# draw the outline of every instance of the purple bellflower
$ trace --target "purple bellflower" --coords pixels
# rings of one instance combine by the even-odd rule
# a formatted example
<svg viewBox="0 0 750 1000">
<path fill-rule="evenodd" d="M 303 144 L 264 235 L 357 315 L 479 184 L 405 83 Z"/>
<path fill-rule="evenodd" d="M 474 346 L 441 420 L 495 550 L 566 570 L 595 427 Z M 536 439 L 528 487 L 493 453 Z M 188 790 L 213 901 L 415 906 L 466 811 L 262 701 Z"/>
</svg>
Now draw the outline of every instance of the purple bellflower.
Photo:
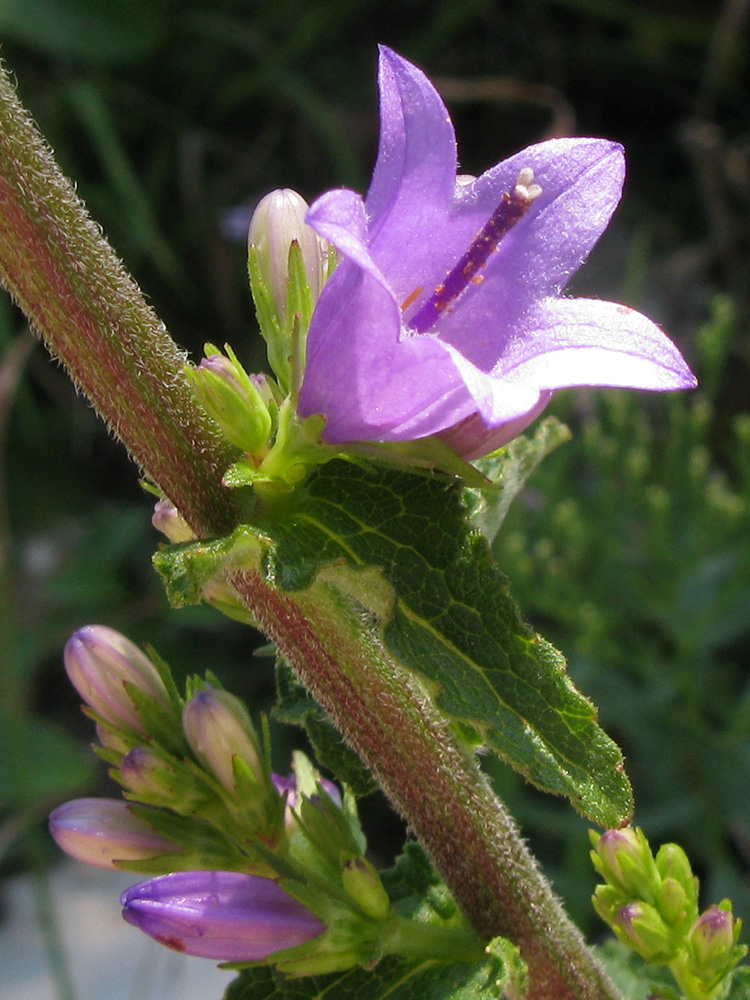
<svg viewBox="0 0 750 1000">
<path fill-rule="evenodd" d="M 135 885 L 121 896 L 124 919 L 164 944 L 186 954 L 226 961 L 259 961 L 279 951 L 306 943 L 323 933 L 326 927 L 310 910 L 284 891 L 271 879 L 238 872 L 210 870 L 172 873 Z"/>
<path fill-rule="evenodd" d="M 544 409 L 556 389 L 584 385 L 670 390 L 692 387 L 697 382 L 676 347 L 655 324 L 630 308 L 605 301 L 562 298 L 561 291 L 605 229 L 620 197 L 625 171 L 623 151 L 617 143 L 593 138 L 555 139 L 529 147 L 475 179 L 458 176 L 454 129 L 441 98 L 422 72 L 388 48 L 381 48 L 379 73 L 381 129 L 377 162 L 366 199 L 346 189 L 327 192 L 312 205 L 306 222 L 338 249 L 340 262 L 317 303 L 308 335 L 306 369 L 298 403 L 301 416 L 325 415 L 324 440 L 332 444 L 406 441 L 439 434 L 462 456 L 469 459 L 490 452 L 521 432 Z"/>
</svg>

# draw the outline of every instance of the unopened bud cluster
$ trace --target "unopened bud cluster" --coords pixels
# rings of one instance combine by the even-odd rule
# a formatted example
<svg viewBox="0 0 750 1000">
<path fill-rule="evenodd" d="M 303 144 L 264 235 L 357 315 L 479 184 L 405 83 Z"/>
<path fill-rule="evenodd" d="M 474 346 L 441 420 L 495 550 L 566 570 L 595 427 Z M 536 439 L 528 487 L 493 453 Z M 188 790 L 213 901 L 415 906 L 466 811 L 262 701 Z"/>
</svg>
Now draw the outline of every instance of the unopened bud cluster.
<svg viewBox="0 0 750 1000">
<path fill-rule="evenodd" d="M 266 342 L 272 376 L 248 374 L 229 345 L 225 345 L 223 353 L 211 343 L 205 345 L 205 356 L 198 366 L 189 365 L 185 372 L 205 410 L 218 424 L 227 440 L 244 454 L 226 473 L 225 486 L 234 487 L 253 485 L 260 490 L 270 483 L 272 490 L 287 490 L 304 477 L 312 466 L 331 457 L 331 450 L 320 444 L 321 418 L 302 421 L 296 415 L 296 397 L 304 372 L 307 334 L 314 307 L 336 259 L 332 247 L 305 223 L 308 204 L 295 192 L 284 188 L 266 195 L 259 203 L 252 218 L 249 234 L 248 262 L 250 281 L 260 330 Z"/>
<path fill-rule="evenodd" d="M 189 680 L 184 698 L 179 695 L 167 667 L 152 653 L 148 656 L 122 635 L 101 625 L 79 629 L 67 644 L 64 659 L 69 678 L 85 701 L 84 711 L 94 720 L 101 743 L 98 751 L 123 789 L 124 799 L 81 799 L 63 804 L 50 816 L 50 829 L 59 846 L 78 859 L 105 868 L 119 868 L 159 875 L 129 889 L 122 897 L 124 919 L 187 953 L 236 962 L 272 961 L 280 969 L 302 976 L 346 969 L 388 952 L 414 948 L 412 939 L 425 940 L 424 929 L 396 915 L 377 872 L 364 856 L 366 847 L 353 798 L 320 776 L 303 753 L 295 753 L 291 775 L 271 773 L 267 726 L 261 739 L 245 706 L 213 678 Z"/>
<path fill-rule="evenodd" d="M 712 1000 L 720 993 L 723 982 L 748 949 L 737 944 L 742 921 L 734 918 L 730 902 L 726 900 L 700 914 L 698 902 L 698 881 L 683 850 L 676 844 L 664 844 L 654 856 L 643 832 L 636 828 L 625 828 L 591 836 L 594 849 L 591 854 L 593 865 L 606 882 L 597 887 L 593 899 L 595 910 L 610 926 L 621 941 L 651 963 L 669 966 L 688 1000 Z"/>
</svg>

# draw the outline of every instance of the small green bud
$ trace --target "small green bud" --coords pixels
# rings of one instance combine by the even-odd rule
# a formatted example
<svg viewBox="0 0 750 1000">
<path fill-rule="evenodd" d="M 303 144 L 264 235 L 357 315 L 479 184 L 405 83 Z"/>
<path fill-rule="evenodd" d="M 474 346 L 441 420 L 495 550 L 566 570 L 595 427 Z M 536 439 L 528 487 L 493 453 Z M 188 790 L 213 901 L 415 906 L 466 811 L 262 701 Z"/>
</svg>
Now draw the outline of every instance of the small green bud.
<svg viewBox="0 0 750 1000">
<path fill-rule="evenodd" d="M 669 963 L 676 956 L 676 950 L 671 940 L 670 932 L 655 907 L 643 902 L 634 902 L 622 907 L 612 925 L 613 929 L 621 941 L 637 952 L 647 961 L 663 964 Z"/>
<path fill-rule="evenodd" d="M 346 892 L 356 903 L 365 915 L 380 921 L 384 920 L 390 909 L 390 900 L 379 876 L 373 865 L 365 857 L 355 857 L 346 862 L 342 871 L 342 880 Z"/>
<path fill-rule="evenodd" d="M 666 880 L 671 878 L 678 882 L 684 890 L 687 898 L 697 911 L 698 889 L 698 880 L 693 874 L 689 860 L 685 852 L 678 844 L 669 843 L 662 846 L 657 853 L 655 860 L 656 867 L 662 879 Z"/>
<path fill-rule="evenodd" d="M 677 930 L 686 932 L 697 916 L 697 908 L 681 883 L 674 878 L 668 876 L 662 882 L 655 894 L 655 903 L 656 907 L 667 924 Z"/>
<path fill-rule="evenodd" d="M 596 840 L 592 836 L 595 846 L 591 854 L 594 866 L 607 882 L 621 892 L 624 899 L 651 899 L 658 888 L 660 879 L 647 839 L 639 828 L 609 829 Z"/>
<path fill-rule="evenodd" d="M 620 891 L 609 885 L 598 885 L 592 897 L 592 903 L 597 914 L 607 923 L 612 925 L 617 918 L 617 916 L 624 903 L 622 895 Z"/>
<path fill-rule="evenodd" d="M 227 691 L 209 688 L 196 693 L 183 709 L 183 729 L 189 744 L 199 760 L 221 783 L 232 794 L 236 792 L 235 759 L 243 761 L 251 772 L 258 776 L 259 781 L 265 781 L 256 734 L 249 716 L 243 704 Z"/>
<path fill-rule="evenodd" d="M 212 344 L 205 344 L 206 355 L 197 368 L 188 365 L 186 372 L 198 397 L 206 410 L 220 426 L 227 439 L 239 448 L 258 459 L 262 459 L 268 451 L 269 441 L 273 428 L 273 421 L 259 386 L 245 370 L 230 347 L 225 345 L 227 356 L 223 355 Z"/>
</svg>

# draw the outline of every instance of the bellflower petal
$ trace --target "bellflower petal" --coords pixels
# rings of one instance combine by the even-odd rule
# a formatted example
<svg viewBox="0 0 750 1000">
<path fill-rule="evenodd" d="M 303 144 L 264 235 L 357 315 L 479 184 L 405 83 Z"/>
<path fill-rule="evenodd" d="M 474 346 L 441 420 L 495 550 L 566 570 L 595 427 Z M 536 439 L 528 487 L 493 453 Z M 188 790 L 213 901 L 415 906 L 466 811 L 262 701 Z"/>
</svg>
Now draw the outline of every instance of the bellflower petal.
<svg viewBox="0 0 750 1000">
<path fill-rule="evenodd" d="M 527 334 L 525 340 L 513 343 L 500 360 L 495 371 L 507 380 L 552 389 L 581 385 L 620 387 L 635 387 L 651 390 L 672 389 L 676 382 L 691 380 L 691 373 L 678 350 L 649 319 L 629 307 L 596 300 L 576 299 L 547 299 L 538 303 L 526 316 Z"/>
<path fill-rule="evenodd" d="M 271 879 L 238 872 L 209 870 L 171 873 L 138 884 L 128 889 L 121 897 L 124 919 L 164 944 L 186 954 L 226 961 L 259 961 L 276 952 L 302 944 L 322 934 L 327 928 L 310 910 L 283 890 Z"/>
<path fill-rule="evenodd" d="M 625 171 L 623 152 L 618 143 L 592 138 L 557 139 L 537 144 L 496 165 L 476 180 L 457 179 L 456 144 L 448 112 L 433 86 L 418 69 L 388 49 L 382 48 L 379 72 L 381 131 L 377 162 L 366 200 L 349 191 L 330 191 L 311 206 L 307 223 L 337 248 L 341 262 L 319 299 L 309 330 L 306 371 L 298 402 L 301 416 L 325 415 L 324 440 L 333 443 L 405 441 L 440 433 L 464 457 L 475 457 L 519 434 L 544 408 L 555 390 L 569 386 L 604 385 L 660 390 L 692 387 L 696 381 L 678 351 L 659 328 L 635 311 L 609 303 L 561 299 L 561 291 L 606 227 L 620 197 Z"/>
</svg>

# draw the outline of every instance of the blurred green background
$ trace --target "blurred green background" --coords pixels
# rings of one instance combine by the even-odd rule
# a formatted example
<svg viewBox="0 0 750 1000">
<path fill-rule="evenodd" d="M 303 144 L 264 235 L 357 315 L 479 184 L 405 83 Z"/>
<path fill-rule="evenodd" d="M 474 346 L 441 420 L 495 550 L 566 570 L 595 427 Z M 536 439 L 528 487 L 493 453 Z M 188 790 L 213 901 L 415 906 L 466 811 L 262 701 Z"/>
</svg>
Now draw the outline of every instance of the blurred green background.
<svg viewBox="0 0 750 1000">
<path fill-rule="evenodd" d="M 454 0 L 383 3 L 372 0 L 0 0 L 1 51 L 25 101 L 68 174 L 179 343 L 196 358 L 204 341 L 230 342 L 252 370 L 264 366 L 245 276 L 244 234 L 251 206 L 271 187 L 292 186 L 309 198 L 334 185 L 365 190 L 377 143 L 376 42 L 389 44 L 433 76 L 455 116 L 463 172 L 477 173 L 526 144 L 558 134 L 591 134 L 619 140 L 628 150 L 629 176 L 622 208 L 572 289 L 619 300 L 650 313 L 679 342 L 702 380 L 701 390 L 678 397 L 588 392 L 560 393 L 552 409 L 571 425 L 575 438 L 546 461 L 509 517 L 496 548 L 528 618 L 567 653 L 575 679 L 600 707 L 603 724 L 625 749 L 638 803 L 637 820 L 657 842 L 675 838 L 685 846 L 704 882 L 707 902 L 729 894 L 744 917 L 750 917 L 750 298 L 750 83 L 748 72 L 747 1 L 663 0 Z M 69 796 L 107 792 L 106 778 L 87 746 L 92 731 L 64 677 L 60 652 L 71 631 L 88 622 L 106 623 L 155 648 L 182 674 L 210 668 L 257 709 L 270 707 L 273 689 L 269 662 L 250 655 L 258 637 L 207 608 L 170 612 L 148 561 L 159 538 L 150 525 L 151 504 L 126 456 L 3 297 L 0 319 L 0 874 L 44 866 L 56 857 L 42 826 L 48 810 Z M 583 824 L 566 804 L 527 790 L 516 776 L 488 760 L 487 766 L 575 915 L 593 935 L 601 931 L 587 903 L 593 885 Z M 385 861 L 396 851 L 404 831 L 379 800 L 364 804 L 375 852 Z M 296 737 L 278 727 L 278 768 Z"/>
</svg>

